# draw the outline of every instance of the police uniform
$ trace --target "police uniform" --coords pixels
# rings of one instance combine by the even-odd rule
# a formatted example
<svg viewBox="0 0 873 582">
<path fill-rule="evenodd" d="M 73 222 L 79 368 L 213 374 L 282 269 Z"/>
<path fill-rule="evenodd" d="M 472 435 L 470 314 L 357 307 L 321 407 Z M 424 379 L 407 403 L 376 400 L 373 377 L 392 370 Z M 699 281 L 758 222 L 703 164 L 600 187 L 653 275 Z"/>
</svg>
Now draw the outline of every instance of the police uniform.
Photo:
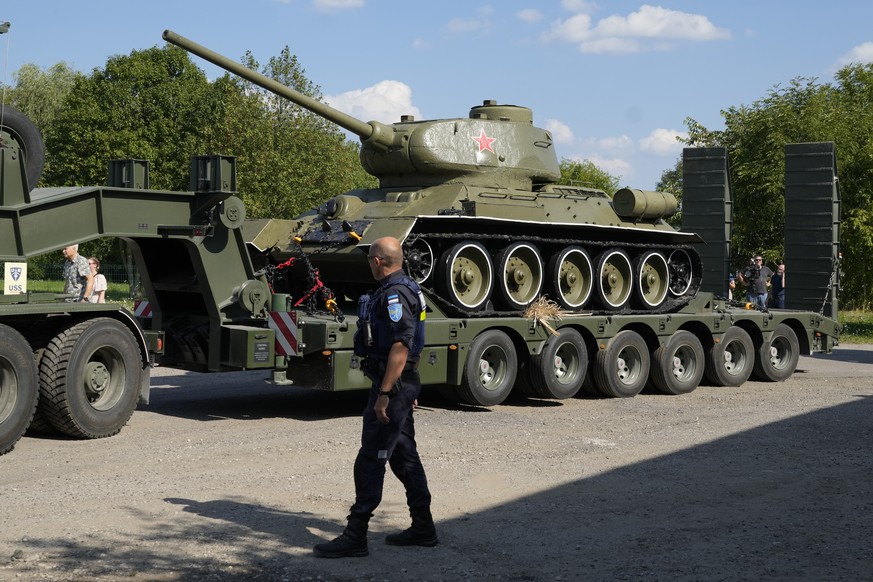
<svg viewBox="0 0 873 582">
<path fill-rule="evenodd" d="M 392 472 L 404 484 L 409 511 L 425 510 L 429 513 L 431 498 L 425 473 L 416 447 L 413 414 L 413 403 L 418 397 L 421 385 L 417 367 L 424 341 L 425 300 L 418 285 L 401 271 L 396 271 L 380 281 L 380 287 L 370 299 L 367 318 L 372 332 L 372 341 L 364 347 L 366 354 L 365 365 L 373 382 L 367 406 L 364 412 L 361 445 L 354 467 L 356 498 L 350 514 L 368 520 L 381 501 L 386 462 L 390 465 Z M 378 420 L 374 411 L 374 405 L 379 395 L 390 349 L 396 341 L 402 342 L 409 350 L 405 367 L 390 396 L 387 411 L 389 422 L 384 424 Z"/>
</svg>

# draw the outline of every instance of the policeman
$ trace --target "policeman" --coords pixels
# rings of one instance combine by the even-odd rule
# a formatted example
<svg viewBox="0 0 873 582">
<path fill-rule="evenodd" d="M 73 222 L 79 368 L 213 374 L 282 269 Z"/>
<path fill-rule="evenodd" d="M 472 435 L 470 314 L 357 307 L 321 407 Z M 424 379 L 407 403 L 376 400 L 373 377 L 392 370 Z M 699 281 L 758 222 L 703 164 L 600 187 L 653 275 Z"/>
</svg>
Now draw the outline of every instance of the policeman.
<svg viewBox="0 0 873 582">
<path fill-rule="evenodd" d="M 418 363 L 424 340 L 425 300 L 417 284 L 402 271 L 402 252 L 400 242 L 391 236 L 377 239 L 369 248 L 368 260 L 373 277 L 381 283 L 372 297 L 365 296 L 360 299 L 367 307 L 359 308 L 359 329 L 355 336 L 356 354 L 366 357 L 362 366 L 373 382 L 367 406 L 363 414 L 362 443 L 354 465 L 355 499 L 343 534 L 331 541 L 314 546 L 315 556 L 334 558 L 368 556 L 367 536 L 368 522 L 382 498 L 386 462 L 390 465 L 392 472 L 404 485 L 413 526 L 402 532 L 388 535 L 385 542 L 394 545 L 431 547 L 439 544 L 430 509 L 431 498 L 425 473 L 416 447 L 413 408 L 421 388 Z"/>
</svg>

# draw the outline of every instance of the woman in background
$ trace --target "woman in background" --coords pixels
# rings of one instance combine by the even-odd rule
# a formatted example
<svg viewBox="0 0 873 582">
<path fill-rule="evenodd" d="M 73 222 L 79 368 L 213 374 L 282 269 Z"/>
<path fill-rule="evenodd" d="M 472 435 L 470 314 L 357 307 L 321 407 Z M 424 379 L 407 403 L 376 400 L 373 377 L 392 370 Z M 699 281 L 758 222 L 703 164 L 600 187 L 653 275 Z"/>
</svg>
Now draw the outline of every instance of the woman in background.
<svg viewBox="0 0 873 582">
<path fill-rule="evenodd" d="M 92 293 L 89 298 L 90 303 L 105 303 L 105 294 L 108 287 L 106 279 L 104 275 L 98 273 L 100 266 L 99 260 L 95 257 L 90 257 L 88 261 L 91 272 L 94 278 L 94 283 Z"/>
</svg>

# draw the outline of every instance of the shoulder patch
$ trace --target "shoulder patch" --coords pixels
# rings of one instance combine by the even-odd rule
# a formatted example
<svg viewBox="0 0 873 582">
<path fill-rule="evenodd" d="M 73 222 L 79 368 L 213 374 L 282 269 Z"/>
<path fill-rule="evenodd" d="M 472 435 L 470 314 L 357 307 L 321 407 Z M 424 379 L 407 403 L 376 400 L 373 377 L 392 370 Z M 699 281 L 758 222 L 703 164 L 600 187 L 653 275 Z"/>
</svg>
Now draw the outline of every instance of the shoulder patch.
<svg viewBox="0 0 873 582">
<path fill-rule="evenodd" d="M 402 303 L 397 302 L 395 303 L 390 303 L 388 306 L 388 311 L 389 317 L 393 322 L 397 322 L 401 320 L 403 313 Z"/>
</svg>

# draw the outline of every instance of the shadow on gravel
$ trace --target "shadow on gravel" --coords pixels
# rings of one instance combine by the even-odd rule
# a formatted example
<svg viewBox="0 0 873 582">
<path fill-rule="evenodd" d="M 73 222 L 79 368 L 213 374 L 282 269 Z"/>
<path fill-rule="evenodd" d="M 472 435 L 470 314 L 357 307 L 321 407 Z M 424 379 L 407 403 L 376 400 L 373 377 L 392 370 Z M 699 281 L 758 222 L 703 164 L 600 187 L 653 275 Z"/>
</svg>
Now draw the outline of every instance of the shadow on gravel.
<svg viewBox="0 0 873 582">
<path fill-rule="evenodd" d="M 839 347 L 830 354 L 815 354 L 811 357 L 818 359 L 865 364 L 873 364 L 873 350 L 865 349 Z"/>
<path fill-rule="evenodd" d="M 338 534 L 343 526 L 300 510 L 302 503 L 289 499 L 286 510 L 222 496 L 206 501 L 170 498 L 166 501 L 206 520 L 160 521 L 142 540 L 120 539 L 70 543 L 64 539 L 26 539 L 22 545 L 51 556 L 54 580 L 78 579 L 213 580 L 403 580 L 413 576 L 422 580 L 871 580 L 873 526 L 873 454 L 873 397 L 861 397 L 857 401 L 799 416 L 598 475 L 570 480 L 567 484 L 454 520 L 437 520 L 442 544 L 432 549 L 387 547 L 373 533 L 370 558 L 349 560 L 318 560 L 308 550 L 322 538 Z M 180 558 L 174 546 L 178 539 L 220 544 L 223 553 L 218 561 L 208 556 Z M 572 479 L 581 469 L 576 465 L 563 467 L 558 456 L 553 470 Z M 149 523 L 148 514 L 133 517 Z"/>
</svg>

